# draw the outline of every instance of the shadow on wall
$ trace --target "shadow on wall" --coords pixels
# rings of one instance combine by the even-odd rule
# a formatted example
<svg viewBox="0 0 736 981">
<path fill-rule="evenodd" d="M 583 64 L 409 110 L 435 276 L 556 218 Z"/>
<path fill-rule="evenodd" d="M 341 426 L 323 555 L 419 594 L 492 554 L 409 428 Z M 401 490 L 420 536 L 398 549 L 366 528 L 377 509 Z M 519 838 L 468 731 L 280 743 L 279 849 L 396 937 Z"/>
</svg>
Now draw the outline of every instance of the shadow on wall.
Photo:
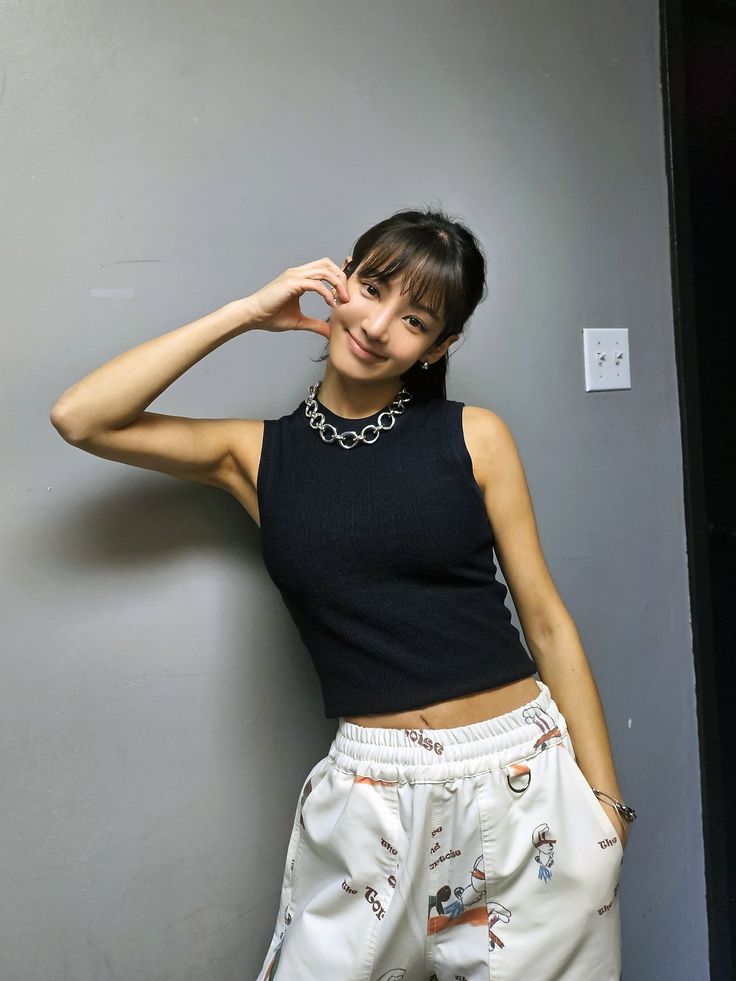
<svg viewBox="0 0 736 981">
<path fill-rule="evenodd" d="M 147 482 L 139 479 L 109 492 L 82 494 L 63 510 L 43 509 L 17 560 L 29 562 L 29 568 L 16 570 L 25 581 L 33 582 L 33 565 L 43 553 L 50 581 L 96 582 L 94 601 L 100 603 L 100 581 L 110 599 L 111 609 L 92 612 L 90 645 L 84 645 L 86 597 L 79 594 L 78 607 L 63 615 L 62 629 L 69 632 L 75 645 L 94 650 L 109 643 L 117 659 L 123 658 L 127 685 L 162 676 L 208 674 L 221 678 L 211 697 L 224 700 L 215 709 L 223 747 L 240 747 L 253 779 L 273 782 L 273 756 L 288 751 L 297 779 L 315 763 L 314 751 L 326 753 L 336 728 L 335 720 L 325 720 L 319 683 L 297 630 L 263 564 L 259 528 L 239 503 L 225 491 L 169 478 Z M 293 727 L 309 727 L 295 751 Z M 144 592 L 146 603 L 139 616 L 132 615 Z M 182 650 L 182 631 L 189 642 Z M 121 684 L 120 671 L 111 682 Z M 123 595 L 129 588 L 135 598 Z M 278 725 L 284 715 L 290 722 Z M 191 569 L 201 559 L 201 569 Z"/>
<path fill-rule="evenodd" d="M 38 529 L 46 544 L 42 550 L 48 554 L 48 542 L 53 540 L 61 569 L 67 571 L 71 567 L 88 572 L 98 565 L 106 569 L 121 564 L 146 570 L 154 561 L 169 561 L 179 554 L 196 554 L 203 549 L 221 554 L 254 555 L 260 565 L 260 532 L 252 519 L 237 501 L 224 491 L 182 481 L 180 487 L 169 478 L 147 485 L 139 476 L 136 487 L 128 483 L 112 492 L 79 497 L 77 505 L 68 507 L 67 514 L 49 513 L 49 532 L 53 527 L 53 539 Z"/>
</svg>

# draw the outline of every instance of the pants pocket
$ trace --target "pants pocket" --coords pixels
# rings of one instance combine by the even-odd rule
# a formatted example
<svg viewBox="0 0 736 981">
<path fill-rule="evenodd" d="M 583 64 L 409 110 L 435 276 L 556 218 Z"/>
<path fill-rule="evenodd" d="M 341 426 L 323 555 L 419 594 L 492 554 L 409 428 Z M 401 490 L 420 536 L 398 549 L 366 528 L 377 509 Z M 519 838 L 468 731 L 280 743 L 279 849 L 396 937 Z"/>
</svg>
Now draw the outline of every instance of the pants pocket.
<svg viewBox="0 0 736 981">
<path fill-rule="evenodd" d="M 299 799 L 299 805 L 300 823 L 303 830 L 306 826 L 306 821 L 308 813 L 316 801 L 316 791 L 325 781 L 328 775 L 328 770 L 331 764 L 331 760 L 329 756 L 325 756 L 313 767 L 303 784 Z"/>
<path fill-rule="evenodd" d="M 320 794 L 329 784 L 329 772 L 331 764 L 331 759 L 327 756 L 319 761 L 311 770 L 304 781 L 300 793 L 297 807 L 299 832 L 296 852 L 300 851 L 305 833 L 309 828 L 310 816 L 318 801 Z"/>
<path fill-rule="evenodd" d="M 610 805 L 604 804 L 598 799 L 584 774 L 577 763 L 571 738 L 568 731 L 565 735 L 565 747 L 567 751 L 562 753 L 563 765 L 568 767 L 572 780 L 578 784 L 582 798 L 588 805 L 594 814 L 599 824 L 608 837 L 615 841 L 616 846 L 622 854 L 624 850 L 619 831 L 605 809 Z"/>
</svg>

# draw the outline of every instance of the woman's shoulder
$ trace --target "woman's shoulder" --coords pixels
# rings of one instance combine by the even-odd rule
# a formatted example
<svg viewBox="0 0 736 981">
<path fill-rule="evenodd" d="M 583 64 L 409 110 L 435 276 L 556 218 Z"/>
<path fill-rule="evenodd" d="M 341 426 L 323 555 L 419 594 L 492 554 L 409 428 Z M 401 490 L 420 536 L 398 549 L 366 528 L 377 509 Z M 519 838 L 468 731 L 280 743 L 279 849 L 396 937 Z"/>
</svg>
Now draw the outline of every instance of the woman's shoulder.
<svg viewBox="0 0 736 981">
<path fill-rule="evenodd" d="M 477 433 L 482 437 L 489 438 L 502 435 L 504 431 L 509 429 L 504 419 L 495 411 L 485 406 L 467 403 L 461 400 L 451 399 L 438 400 L 446 403 L 448 407 L 462 407 L 462 416 L 463 428 Z"/>
<path fill-rule="evenodd" d="M 463 414 L 467 416 L 475 425 L 490 427 L 501 424 L 505 424 L 499 413 L 485 406 L 460 402 L 463 407 Z"/>
<path fill-rule="evenodd" d="M 511 457 L 518 457 L 518 449 L 510 427 L 503 417 L 494 410 L 480 405 L 462 403 L 461 415 L 463 435 L 467 447 L 478 470 L 490 467 L 498 468 Z"/>
</svg>

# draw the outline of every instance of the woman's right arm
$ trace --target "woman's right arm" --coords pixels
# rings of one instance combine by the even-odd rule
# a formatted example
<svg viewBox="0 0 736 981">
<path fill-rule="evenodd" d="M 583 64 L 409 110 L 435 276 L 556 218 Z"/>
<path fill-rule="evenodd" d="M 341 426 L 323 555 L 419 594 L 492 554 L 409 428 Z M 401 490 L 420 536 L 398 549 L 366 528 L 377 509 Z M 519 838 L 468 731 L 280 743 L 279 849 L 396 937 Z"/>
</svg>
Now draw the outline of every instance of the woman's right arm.
<svg viewBox="0 0 736 981">
<path fill-rule="evenodd" d="M 147 406 L 189 368 L 223 343 L 255 326 L 246 298 L 228 304 L 197 320 L 147 341 L 116 356 L 74 384 L 59 397 L 50 413 L 51 423 L 68 443 L 104 458 L 228 489 L 235 474 L 232 452 L 245 419 L 194 419 L 145 411 Z"/>
<path fill-rule="evenodd" d="M 306 329 L 330 338 L 330 327 L 325 321 L 303 315 L 298 300 L 307 291 L 319 292 L 331 306 L 335 302 L 323 279 L 335 286 L 339 297 L 349 299 L 344 272 L 327 257 L 298 267 L 290 268 L 258 292 L 228 304 L 203 317 L 121 353 L 72 385 L 57 400 L 50 413 L 51 423 L 68 443 L 101 457 L 216 486 L 236 493 L 244 482 L 254 485 L 254 467 L 244 466 L 236 451 L 241 448 L 248 459 L 255 458 L 256 442 L 260 449 L 261 420 L 227 419 L 195 419 L 146 411 L 147 406 L 184 372 L 221 344 L 251 329 L 278 331 Z"/>
</svg>

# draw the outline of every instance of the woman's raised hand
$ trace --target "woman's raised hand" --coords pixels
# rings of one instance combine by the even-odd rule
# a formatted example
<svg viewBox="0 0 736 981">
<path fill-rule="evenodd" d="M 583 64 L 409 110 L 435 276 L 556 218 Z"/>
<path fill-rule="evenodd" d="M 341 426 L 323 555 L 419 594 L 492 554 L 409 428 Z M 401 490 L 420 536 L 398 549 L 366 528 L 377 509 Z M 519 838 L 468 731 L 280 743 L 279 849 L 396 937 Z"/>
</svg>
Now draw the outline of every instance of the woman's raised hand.
<svg viewBox="0 0 736 981">
<path fill-rule="evenodd" d="M 331 331 L 330 324 L 323 320 L 305 316 L 300 309 L 299 300 L 304 293 L 311 291 L 321 293 L 330 306 L 336 306 L 336 301 L 330 288 L 324 284 L 323 279 L 334 286 L 338 298 L 345 302 L 349 300 L 346 275 L 330 258 L 326 257 L 303 265 L 287 269 L 275 279 L 243 301 L 248 303 L 250 323 L 253 327 L 276 332 L 291 330 L 310 330 L 329 338 Z"/>
</svg>

